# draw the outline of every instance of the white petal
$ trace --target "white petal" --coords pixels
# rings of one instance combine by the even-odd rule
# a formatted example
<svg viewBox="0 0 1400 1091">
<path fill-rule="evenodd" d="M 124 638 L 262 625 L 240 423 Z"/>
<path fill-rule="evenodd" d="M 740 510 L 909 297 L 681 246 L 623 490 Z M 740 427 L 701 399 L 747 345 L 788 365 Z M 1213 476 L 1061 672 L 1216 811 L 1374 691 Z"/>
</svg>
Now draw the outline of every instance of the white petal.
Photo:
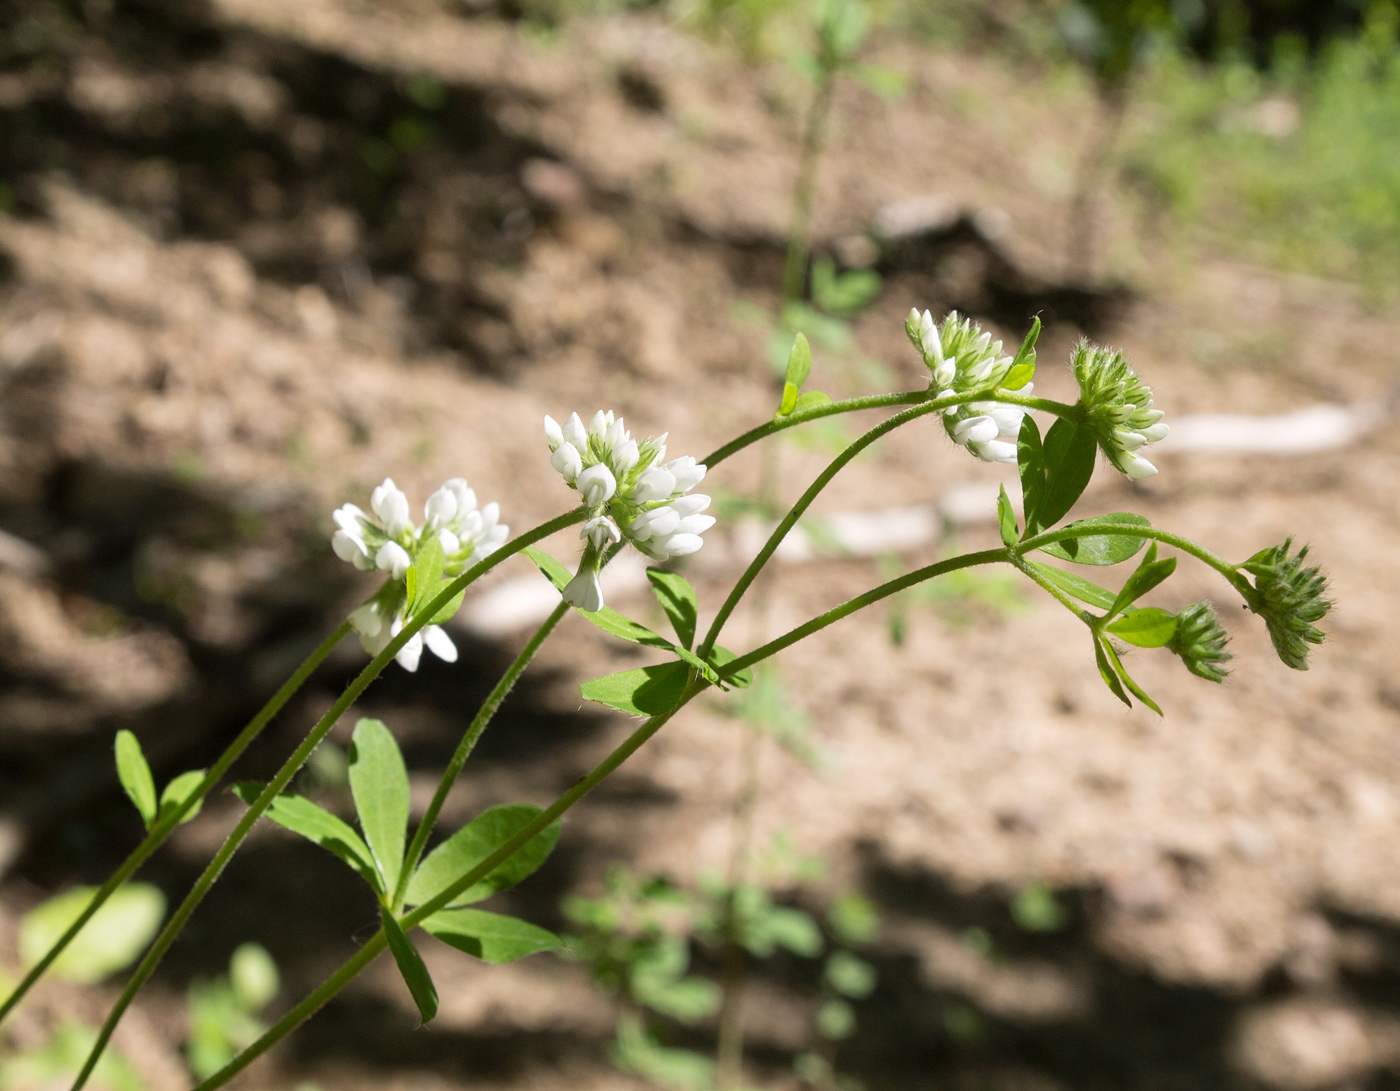
<svg viewBox="0 0 1400 1091">
<path fill-rule="evenodd" d="M 473 511 L 477 505 L 477 498 L 474 490 L 470 488 L 466 480 L 460 477 L 451 479 L 444 483 L 443 488 L 452 492 L 457 501 L 456 519 L 462 519 L 466 513 Z"/>
<path fill-rule="evenodd" d="M 683 518 L 706 510 L 711 502 L 710 496 L 703 494 L 691 494 L 677 499 L 670 504 Z"/>
<path fill-rule="evenodd" d="M 1000 435 L 1011 436 L 1018 435 L 1026 411 L 1018 406 L 995 403 L 986 410 L 986 415 L 996 422 Z"/>
<path fill-rule="evenodd" d="M 416 672 L 421 658 L 423 646 L 422 633 L 417 633 L 401 649 L 394 658 L 402 668 L 410 672 Z"/>
<path fill-rule="evenodd" d="M 626 443 L 630 438 L 625 426 L 623 418 L 612 419 L 611 413 L 609 413 L 609 424 L 604 439 L 606 446 L 611 449 L 615 449 Z"/>
<path fill-rule="evenodd" d="M 551 465 L 563 478 L 569 484 L 574 484 L 582 469 L 582 460 L 579 452 L 572 443 L 562 442 L 554 451 L 551 457 Z"/>
<path fill-rule="evenodd" d="M 691 554 L 699 550 L 704 545 L 703 540 L 698 534 L 676 533 L 666 540 L 664 547 L 671 556 L 683 556 Z"/>
<path fill-rule="evenodd" d="M 1017 461 L 1017 446 L 1009 442 L 994 439 L 969 445 L 969 449 L 981 459 L 985 461 L 1002 463 L 1014 465 Z"/>
<path fill-rule="evenodd" d="M 422 631 L 423 641 L 427 648 L 440 659 L 449 663 L 457 662 L 458 657 L 458 651 L 454 643 L 444 629 L 437 625 L 428 625 Z"/>
<path fill-rule="evenodd" d="M 547 414 L 544 418 L 544 433 L 551 452 L 564 440 L 563 431 L 559 424 Z"/>
<path fill-rule="evenodd" d="M 372 638 L 377 637 L 384 628 L 384 620 L 378 609 L 378 604 L 371 602 L 363 605 L 352 612 L 349 619 L 354 631 L 362 636 Z"/>
<path fill-rule="evenodd" d="M 700 534 L 712 527 L 716 521 L 713 516 L 700 514 L 689 516 L 681 520 L 677 528 L 677 534 Z"/>
<path fill-rule="evenodd" d="M 1130 454 L 1123 459 L 1123 470 L 1130 477 L 1136 479 L 1144 479 L 1156 475 L 1159 470 L 1149 461 L 1140 455 Z"/>
<path fill-rule="evenodd" d="M 608 428 L 613 422 L 612 413 L 598 410 L 588 426 L 588 435 L 593 438 L 603 439 Z"/>
<path fill-rule="evenodd" d="M 1145 428 L 1141 432 L 1147 442 L 1157 442 L 1163 439 L 1168 435 L 1170 430 L 1168 425 L 1162 423 L 1158 423 Z"/>
<path fill-rule="evenodd" d="M 956 360 L 946 360 L 935 367 L 933 375 L 935 386 L 945 387 L 952 383 L 956 375 Z"/>
<path fill-rule="evenodd" d="M 963 444 L 984 443 L 997 437 L 1000 433 L 999 427 L 991 416 L 982 415 L 965 419 L 956 423 L 953 430 L 953 437 L 956 442 Z"/>
<path fill-rule="evenodd" d="M 576 484 L 587 506 L 595 507 L 611 499 L 616 491 L 616 478 L 605 464 L 599 463 L 584 469 L 578 476 Z"/>
<path fill-rule="evenodd" d="M 333 520 L 339 528 L 353 535 L 361 535 L 365 525 L 369 523 L 368 516 L 355 504 L 346 504 L 333 512 Z"/>
<path fill-rule="evenodd" d="M 438 532 L 437 537 L 445 556 L 450 557 L 459 552 L 461 548 L 461 543 L 458 537 L 450 530 L 444 528 Z"/>
<path fill-rule="evenodd" d="M 406 495 L 396 487 L 391 478 L 386 478 L 384 482 L 372 492 L 371 508 L 383 523 L 387 534 L 391 537 L 397 537 L 409 527 L 409 507 Z"/>
<path fill-rule="evenodd" d="M 411 559 L 402 546 L 395 542 L 387 542 L 376 552 L 375 563 L 380 570 L 389 572 L 394 579 L 401 579 L 407 571 L 411 564 Z"/>
<path fill-rule="evenodd" d="M 632 527 L 649 531 L 649 536 L 663 537 L 675 531 L 679 525 L 681 517 L 678 511 L 670 505 L 642 513 L 633 523 Z"/>
<path fill-rule="evenodd" d="M 1122 448 L 1126 451 L 1135 451 L 1147 441 L 1144 435 L 1121 428 L 1114 431 L 1114 437 Z"/>
<path fill-rule="evenodd" d="M 430 495 L 424 506 L 424 517 L 428 527 L 441 527 L 450 524 L 458 512 L 458 500 L 455 492 L 445 485 Z"/>
<path fill-rule="evenodd" d="M 597 572 L 591 569 L 581 569 L 563 590 L 562 595 L 564 601 L 581 610 L 591 612 L 601 609 L 604 604 L 602 590 L 598 580 Z"/>
<path fill-rule="evenodd" d="M 686 492 L 698 485 L 705 475 L 706 467 L 702 464 L 698 464 L 692 456 L 685 456 L 666 463 L 664 468 L 673 474 L 676 478 L 677 483 L 676 488 L 682 492 Z"/>
<path fill-rule="evenodd" d="M 563 438 L 580 451 L 587 447 L 588 434 L 578 414 L 574 412 L 562 427 Z"/>
<path fill-rule="evenodd" d="M 632 493 L 632 500 L 637 503 L 646 503 L 669 498 L 676 489 L 676 477 L 668 470 L 660 466 L 649 469 L 641 474 Z"/>
<path fill-rule="evenodd" d="M 628 439 L 613 448 L 611 462 L 616 474 L 625 474 L 637 464 L 640 458 L 638 444 L 633 440 Z"/>
<path fill-rule="evenodd" d="M 362 539 L 343 530 L 337 530 L 331 538 L 332 547 L 336 556 L 343 561 L 354 563 L 357 559 L 368 556 L 368 550 Z"/>
</svg>

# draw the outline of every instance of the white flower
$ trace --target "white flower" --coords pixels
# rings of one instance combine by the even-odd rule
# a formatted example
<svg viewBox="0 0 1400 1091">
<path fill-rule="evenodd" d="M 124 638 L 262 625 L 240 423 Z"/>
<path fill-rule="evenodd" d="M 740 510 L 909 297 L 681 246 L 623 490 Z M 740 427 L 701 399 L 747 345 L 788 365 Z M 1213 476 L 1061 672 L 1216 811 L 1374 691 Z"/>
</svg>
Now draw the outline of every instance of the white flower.
<svg viewBox="0 0 1400 1091">
<path fill-rule="evenodd" d="M 1015 359 L 1002 353 L 1002 345 L 969 319 L 961 318 L 955 310 L 947 316 L 940 327 L 928 312 L 914 309 L 906 320 L 906 332 L 931 371 L 930 384 L 940 398 L 982 390 L 995 391 L 1006 381 Z M 1020 407 L 990 399 L 946 407 L 941 414 L 947 435 L 983 461 L 1016 463 L 1016 440 L 1026 411 Z M 1025 383 L 1017 392 L 1029 395 L 1033 384 Z"/>
<path fill-rule="evenodd" d="M 593 567 L 583 566 L 565 587 L 562 593 L 564 601 L 581 610 L 591 612 L 603 609 L 604 600 L 597 569 Z"/>
<path fill-rule="evenodd" d="M 1135 373 L 1121 354 L 1081 341 L 1075 348 L 1071 363 L 1080 388 L 1080 405 L 1084 410 L 1087 426 L 1092 429 L 1105 456 L 1122 472 L 1135 479 L 1151 477 L 1157 473 L 1156 466 L 1140 453 L 1144 445 L 1164 439 L 1170 429 L 1161 422 L 1163 411 L 1152 408 L 1153 392 Z"/>
<path fill-rule="evenodd" d="M 425 502 L 422 527 L 412 524 L 407 496 L 388 478 L 372 492 L 369 515 L 353 503 L 344 505 L 332 514 L 337 528 L 331 537 L 334 554 L 362 571 L 383 570 L 390 579 L 372 599 L 351 613 L 350 622 L 367 653 L 378 656 L 408 621 L 405 576 L 424 546 L 433 539 L 443 548 L 443 576 L 454 577 L 499 549 L 508 538 L 509 528 L 499 522 L 499 506 L 493 502 L 478 509 L 476 494 L 462 477 L 448 480 Z M 395 658 L 406 670 L 416 670 L 425 647 L 446 662 L 456 662 L 457 648 L 441 626 L 429 625 L 407 641 Z"/>
<path fill-rule="evenodd" d="M 579 571 L 565 590 L 565 600 L 582 609 L 600 609 L 604 602 L 596 573 L 603 551 L 626 540 L 655 561 L 693 553 L 703 545 L 702 533 L 715 523 L 712 517 L 701 514 L 710 503 L 709 497 L 689 492 L 704 479 L 706 467 L 688 456 L 665 461 L 667 435 L 637 440 L 628 432 L 622 418 L 609 411 L 597 411 L 586 428 L 577 412 L 561 425 L 551 417 L 545 417 L 544 434 L 551 453 L 551 465 L 580 495 L 589 515 L 581 533 L 588 543 Z"/>
</svg>

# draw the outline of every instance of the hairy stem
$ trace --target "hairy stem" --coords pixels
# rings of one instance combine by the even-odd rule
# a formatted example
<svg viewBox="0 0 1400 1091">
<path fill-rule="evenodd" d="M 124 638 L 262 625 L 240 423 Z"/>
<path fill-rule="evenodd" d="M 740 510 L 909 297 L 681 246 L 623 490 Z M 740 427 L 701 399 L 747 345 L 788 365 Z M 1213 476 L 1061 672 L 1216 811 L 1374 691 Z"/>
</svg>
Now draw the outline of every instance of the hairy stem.
<svg viewBox="0 0 1400 1091">
<path fill-rule="evenodd" d="M 0 1006 L 0 1023 L 12 1011 L 97 911 L 139 868 L 169 836 L 192 807 L 206 796 L 223 777 L 231 766 L 349 632 L 351 624 L 347 621 L 341 623 L 306 659 L 248 723 L 208 771 L 196 790 L 179 805 L 158 819 L 141 842 L 97 891 L 82 912 L 36 964 Z"/>
<path fill-rule="evenodd" d="M 385 648 L 355 678 L 279 770 L 242 817 L 146 953 L 119 996 L 71 1089 L 77 1091 L 85 1085 L 123 1014 L 215 882 L 258 818 L 284 789 L 332 727 L 409 640 L 469 584 L 519 551 L 563 528 L 583 520 L 585 510 L 578 508 L 517 537 L 452 581 L 437 597 L 412 618 Z"/>
<path fill-rule="evenodd" d="M 562 601 L 536 631 L 485 700 L 463 736 L 443 774 L 434 796 L 420 822 L 409 845 L 396 889 L 393 893 L 392 906 L 395 912 L 400 911 L 408 884 L 451 788 L 479 739 L 503 702 L 549 635 L 571 608 Z"/>
</svg>

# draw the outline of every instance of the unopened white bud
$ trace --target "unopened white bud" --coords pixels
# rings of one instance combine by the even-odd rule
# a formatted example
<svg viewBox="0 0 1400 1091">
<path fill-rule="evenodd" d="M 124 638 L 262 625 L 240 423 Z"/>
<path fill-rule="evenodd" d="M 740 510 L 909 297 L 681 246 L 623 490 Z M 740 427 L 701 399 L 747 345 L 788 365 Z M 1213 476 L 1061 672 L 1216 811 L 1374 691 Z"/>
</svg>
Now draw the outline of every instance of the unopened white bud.
<svg viewBox="0 0 1400 1091">
<path fill-rule="evenodd" d="M 1127 454 L 1122 460 L 1122 468 L 1129 477 L 1136 479 L 1144 479 L 1156 475 L 1158 471 L 1154 464 L 1142 456 L 1134 454 Z"/>
<path fill-rule="evenodd" d="M 438 527 L 448 525 L 459 512 L 457 495 L 450 489 L 444 486 L 430 495 L 424 506 L 424 518 L 429 527 Z"/>
<path fill-rule="evenodd" d="M 666 499 L 676 491 L 677 483 L 676 476 L 664 467 L 654 466 L 641 474 L 632 492 L 633 501 L 640 504 Z"/>
<path fill-rule="evenodd" d="M 390 541 L 383 544 L 377 552 L 375 558 L 375 564 L 381 571 L 388 571 L 393 579 L 399 579 L 403 577 L 411 565 L 411 559 L 402 546 L 395 542 Z"/>
<path fill-rule="evenodd" d="M 551 457 L 551 465 L 563 478 L 566 482 L 572 485 L 578 478 L 583 466 L 581 455 L 572 443 L 564 441 L 556 447 Z"/>
<path fill-rule="evenodd" d="M 616 480 L 612 472 L 606 465 L 599 463 L 585 469 L 578 475 L 576 485 L 583 498 L 586 505 L 591 508 L 596 507 L 610 500 L 616 491 Z"/>
<path fill-rule="evenodd" d="M 570 443 L 579 451 L 586 449 L 588 441 L 588 434 L 579 416 L 575 411 L 561 428 L 563 440 Z"/>
<path fill-rule="evenodd" d="M 602 609 L 605 604 L 596 569 L 586 567 L 581 569 L 565 587 L 562 593 L 563 600 L 576 608 L 588 612 L 592 612 Z"/>
</svg>

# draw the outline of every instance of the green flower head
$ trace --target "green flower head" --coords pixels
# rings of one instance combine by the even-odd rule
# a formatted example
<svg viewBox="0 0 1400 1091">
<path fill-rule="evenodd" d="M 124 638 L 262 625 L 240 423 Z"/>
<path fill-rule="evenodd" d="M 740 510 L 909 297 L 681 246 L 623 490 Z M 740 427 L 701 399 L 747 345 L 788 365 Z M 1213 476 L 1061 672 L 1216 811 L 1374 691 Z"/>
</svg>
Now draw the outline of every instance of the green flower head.
<svg viewBox="0 0 1400 1091">
<path fill-rule="evenodd" d="M 1199 602 L 1188 606 L 1177 614 L 1177 630 L 1168 645 L 1169 650 L 1178 655 L 1191 673 L 1212 682 L 1222 682 L 1228 672 L 1224 665 L 1234 657 L 1225 649 L 1229 638 L 1209 603 Z"/>
<path fill-rule="evenodd" d="M 1080 389 L 1080 403 L 1085 413 L 1085 422 L 1094 432 L 1105 455 L 1116 468 L 1131 477 L 1140 479 L 1156 475 L 1157 468 L 1140 453 L 1141 448 L 1166 436 L 1169 427 L 1161 423 L 1162 411 L 1154 409 L 1152 391 L 1131 368 L 1120 352 L 1105 349 L 1082 340 L 1073 351 L 1072 367 Z"/>
<path fill-rule="evenodd" d="M 1327 579 L 1318 566 L 1303 566 L 1309 551 L 1306 545 L 1290 557 L 1291 537 L 1281 545 L 1267 548 L 1254 555 L 1239 567 L 1254 577 L 1257 596 L 1251 607 L 1264 618 L 1277 654 L 1286 665 L 1297 670 L 1308 670 L 1309 645 L 1321 645 L 1326 635 L 1314 625 L 1331 610 L 1332 602 L 1327 596 Z"/>
</svg>

